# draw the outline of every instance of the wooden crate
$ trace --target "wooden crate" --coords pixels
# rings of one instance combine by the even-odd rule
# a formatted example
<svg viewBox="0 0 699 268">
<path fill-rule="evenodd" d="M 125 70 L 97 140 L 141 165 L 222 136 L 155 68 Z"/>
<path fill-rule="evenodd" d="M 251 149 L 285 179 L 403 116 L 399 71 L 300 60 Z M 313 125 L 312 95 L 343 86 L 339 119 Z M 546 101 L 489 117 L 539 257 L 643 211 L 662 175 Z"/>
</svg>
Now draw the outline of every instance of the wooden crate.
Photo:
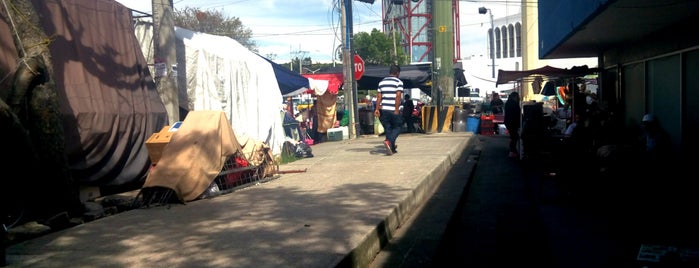
<svg viewBox="0 0 699 268">
<path fill-rule="evenodd" d="M 489 136 L 495 134 L 495 125 L 492 118 L 490 119 L 483 119 L 483 117 L 481 118 L 480 127 L 480 134 L 483 135 Z"/>
</svg>

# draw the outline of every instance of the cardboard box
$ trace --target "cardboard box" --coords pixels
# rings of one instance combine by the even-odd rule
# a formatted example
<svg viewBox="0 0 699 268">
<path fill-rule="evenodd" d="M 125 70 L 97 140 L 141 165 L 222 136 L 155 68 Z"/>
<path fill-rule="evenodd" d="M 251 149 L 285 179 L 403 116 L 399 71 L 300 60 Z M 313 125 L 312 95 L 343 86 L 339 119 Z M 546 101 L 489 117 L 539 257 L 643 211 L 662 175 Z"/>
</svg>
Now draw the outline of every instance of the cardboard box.
<svg viewBox="0 0 699 268">
<path fill-rule="evenodd" d="M 80 186 L 79 189 L 79 198 L 82 204 L 83 203 L 93 200 L 101 196 L 100 188 L 95 186 Z"/>
<path fill-rule="evenodd" d="M 156 164 L 159 160 L 161 158 L 162 152 L 165 146 L 169 143 L 172 136 L 175 132 L 169 132 L 170 126 L 164 126 L 160 131 L 160 132 L 152 134 L 146 142 L 146 146 L 148 150 L 150 161 L 151 159 L 151 164 Z"/>
</svg>

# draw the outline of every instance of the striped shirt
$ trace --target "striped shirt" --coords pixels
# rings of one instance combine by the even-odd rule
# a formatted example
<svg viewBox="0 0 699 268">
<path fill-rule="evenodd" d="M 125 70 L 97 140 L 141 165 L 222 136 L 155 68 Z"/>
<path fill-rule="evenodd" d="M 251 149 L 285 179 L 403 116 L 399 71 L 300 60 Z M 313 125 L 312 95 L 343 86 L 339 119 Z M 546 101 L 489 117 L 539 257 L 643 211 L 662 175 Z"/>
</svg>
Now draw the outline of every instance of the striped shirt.
<svg viewBox="0 0 699 268">
<path fill-rule="evenodd" d="M 399 78 L 392 76 L 388 76 L 381 80 L 378 85 L 378 92 L 381 93 L 381 109 L 392 112 L 395 111 L 396 98 L 396 94 L 398 91 L 403 92 L 403 82 Z"/>
</svg>

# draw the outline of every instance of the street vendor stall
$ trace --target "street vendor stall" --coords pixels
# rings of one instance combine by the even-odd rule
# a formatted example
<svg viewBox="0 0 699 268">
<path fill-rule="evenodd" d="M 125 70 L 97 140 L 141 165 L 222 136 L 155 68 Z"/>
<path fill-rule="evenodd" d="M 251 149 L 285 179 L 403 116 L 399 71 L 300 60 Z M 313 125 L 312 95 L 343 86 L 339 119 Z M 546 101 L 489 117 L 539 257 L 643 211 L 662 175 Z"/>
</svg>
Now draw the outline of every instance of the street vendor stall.
<svg viewBox="0 0 699 268">
<path fill-rule="evenodd" d="M 524 157 L 533 153 L 539 153 L 543 149 L 544 141 L 552 136 L 559 137 L 563 136 L 565 128 L 585 112 L 584 103 L 584 92 L 579 92 L 578 83 L 585 84 L 582 78 L 598 72 L 598 68 L 589 68 L 585 66 L 575 66 L 569 69 L 563 69 L 549 66 L 545 66 L 537 69 L 518 71 L 511 71 L 499 70 L 496 86 L 504 84 L 514 84 L 514 90 L 518 91 L 523 100 L 520 104 L 522 111 L 521 126 L 522 136 L 520 144 L 520 156 Z M 524 87 L 525 83 L 530 84 L 532 87 Z"/>
</svg>

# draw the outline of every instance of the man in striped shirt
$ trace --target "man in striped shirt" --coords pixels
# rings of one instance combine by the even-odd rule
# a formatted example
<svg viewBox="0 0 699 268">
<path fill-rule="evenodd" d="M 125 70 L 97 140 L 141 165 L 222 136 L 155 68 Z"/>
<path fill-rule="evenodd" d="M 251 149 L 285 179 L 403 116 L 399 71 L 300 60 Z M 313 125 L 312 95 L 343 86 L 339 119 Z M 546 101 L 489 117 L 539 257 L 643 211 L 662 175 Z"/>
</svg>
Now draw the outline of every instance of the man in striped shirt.
<svg viewBox="0 0 699 268">
<path fill-rule="evenodd" d="M 403 82 L 399 79 L 400 71 L 400 67 L 394 64 L 390 66 L 389 75 L 381 80 L 378 85 L 377 104 L 374 113 L 379 119 L 385 130 L 385 137 L 384 144 L 387 150 L 387 155 L 391 155 L 397 152 L 396 140 L 402 130 L 403 120 L 400 111 L 400 107 L 403 90 Z"/>
</svg>

